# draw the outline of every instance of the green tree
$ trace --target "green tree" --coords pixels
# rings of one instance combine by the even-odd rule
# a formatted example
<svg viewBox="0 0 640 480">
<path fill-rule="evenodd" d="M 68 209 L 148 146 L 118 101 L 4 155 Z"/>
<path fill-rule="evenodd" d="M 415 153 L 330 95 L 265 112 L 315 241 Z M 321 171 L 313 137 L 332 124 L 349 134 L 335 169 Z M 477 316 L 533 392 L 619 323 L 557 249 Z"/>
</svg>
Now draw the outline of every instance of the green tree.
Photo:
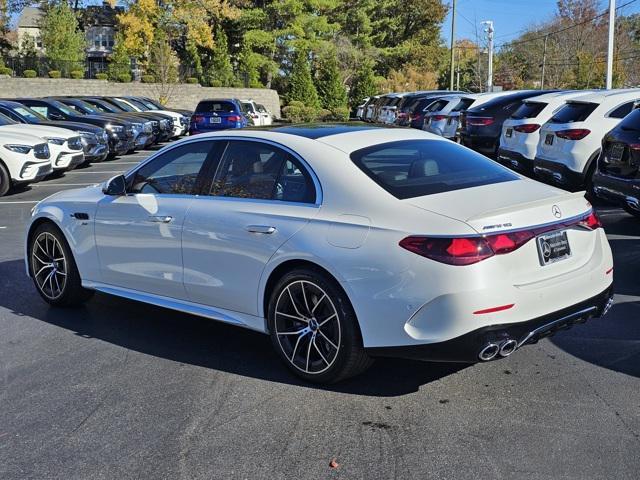
<svg viewBox="0 0 640 480">
<path fill-rule="evenodd" d="M 347 92 L 341 80 L 336 51 L 332 49 L 321 57 L 318 63 L 316 79 L 316 87 L 321 105 L 323 108 L 331 110 L 337 108 L 342 108 L 347 106 Z"/>
<path fill-rule="evenodd" d="M 352 80 L 349 95 L 349 103 L 352 108 L 360 104 L 364 98 L 371 97 L 377 93 L 377 88 L 375 74 L 373 68 L 373 62 L 367 59 L 365 59 L 356 72 Z"/>
<path fill-rule="evenodd" d="M 148 73 L 154 76 L 158 90 L 156 96 L 160 99 L 161 103 L 166 103 L 169 99 L 178 80 L 178 71 L 179 61 L 175 52 L 172 48 L 167 34 L 163 30 L 159 30 L 154 33 L 154 40 L 150 48 L 149 57 Z"/>
<path fill-rule="evenodd" d="M 124 39 L 121 33 L 115 35 L 113 52 L 109 58 L 109 63 L 107 72 L 109 80 L 116 81 L 123 75 L 131 74 L 131 60 L 124 42 Z"/>
<path fill-rule="evenodd" d="M 231 63 L 228 48 L 228 42 L 226 32 L 221 28 L 217 28 L 215 38 L 215 44 L 211 56 L 211 60 L 206 72 L 206 81 L 209 85 L 227 87 L 232 85 L 234 78 L 233 68 Z"/>
<path fill-rule="evenodd" d="M 59 70 L 66 76 L 71 70 L 78 69 L 85 56 L 86 41 L 83 32 L 80 31 L 75 13 L 66 2 L 61 2 L 47 8 L 41 24 L 41 40 L 47 56 L 55 69 Z"/>
<path fill-rule="evenodd" d="M 303 102 L 306 106 L 315 107 L 319 107 L 319 101 L 316 89 L 312 80 L 307 53 L 301 49 L 296 52 L 291 70 L 290 79 L 288 101 L 298 101 Z"/>
</svg>

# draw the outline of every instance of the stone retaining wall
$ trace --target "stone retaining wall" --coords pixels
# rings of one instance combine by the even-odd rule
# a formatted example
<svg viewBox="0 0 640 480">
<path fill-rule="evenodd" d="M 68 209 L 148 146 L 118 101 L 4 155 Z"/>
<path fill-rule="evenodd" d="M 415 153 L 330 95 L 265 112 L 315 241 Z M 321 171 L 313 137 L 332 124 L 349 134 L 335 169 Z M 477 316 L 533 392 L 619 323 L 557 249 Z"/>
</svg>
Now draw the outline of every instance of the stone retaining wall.
<svg viewBox="0 0 640 480">
<path fill-rule="evenodd" d="M 0 98 L 25 97 L 39 97 L 57 95 L 99 95 L 108 96 L 131 95 L 146 96 L 151 98 L 158 99 L 162 92 L 161 86 L 156 84 L 130 83 L 115 83 L 102 80 L 83 80 L 36 78 L 32 79 L 8 77 L 0 78 Z M 208 98 L 225 98 L 252 99 L 258 103 L 262 104 L 278 118 L 280 118 L 280 103 L 278 94 L 275 90 L 265 89 L 200 87 L 200 85 L 178 84 L 169 87 L 167 107 L 193 110 L 201 99 Z"/>
</svg>

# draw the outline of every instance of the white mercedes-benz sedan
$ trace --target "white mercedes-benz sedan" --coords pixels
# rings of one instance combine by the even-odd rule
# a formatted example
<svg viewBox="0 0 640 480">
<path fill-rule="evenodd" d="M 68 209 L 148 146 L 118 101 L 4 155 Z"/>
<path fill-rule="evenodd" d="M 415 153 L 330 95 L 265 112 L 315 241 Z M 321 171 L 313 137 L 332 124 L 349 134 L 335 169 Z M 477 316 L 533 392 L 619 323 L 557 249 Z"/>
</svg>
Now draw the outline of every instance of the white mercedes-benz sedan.
<svg viewBox="0 0 640 480">
<path fill-rule="evenodd" d="M 444 361 L 477 362 L 505 357 L 526 344 L 590 318 L 603 316 L 612 303 L 613 260 L 604 230 L 583 193 L 568 193 L 526 178 L 458 144 L 419 130 L 344 124 L 219 132 L 188 138 L 165 147 L 127 173 L 99 185 L 57 193 L 35 206 L 26 233 L 26 267 L 40 295 L 53 306 L 72 306 L 87 300 L 95 290 L 214 319 L 268 333 L 278 354 L 292 371 L 309 381 L 334 382 L 362 372 L 377 355 Z"/>
</svg>

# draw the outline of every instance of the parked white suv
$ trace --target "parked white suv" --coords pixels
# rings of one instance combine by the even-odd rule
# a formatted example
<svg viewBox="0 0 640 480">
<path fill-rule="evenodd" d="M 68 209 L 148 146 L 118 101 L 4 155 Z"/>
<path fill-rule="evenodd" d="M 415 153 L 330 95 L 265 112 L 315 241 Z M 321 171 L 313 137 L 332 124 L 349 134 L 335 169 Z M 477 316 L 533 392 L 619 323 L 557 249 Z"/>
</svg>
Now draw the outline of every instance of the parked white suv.
<svg viewBox="0 0 640 480">
<path fill-rule="evenodd" d="M 448 115 L 454 107 L 460 103 L 461 96 L 457 95 L 446 95 L 435 99 L 435 101 L 425 107 L 423 111 L 425 112 L 422 129 L 440 136 L 444 136 L 444 131 L 448 121 Z"/>
<path fill-rule="evenodd" d="M 188 129 L 188 122 L 183 120 L 184 116 L 179 113 L 169 110 L 152 109 L 152 110 L 142 103 L 132 99 L 121 97 L 115 97 L 115 100 L 125 103 L 137 112 L 151 112 L 161 114 L 172 118 L 174 131 L 173 132 L 173 138 L 176 138 L 186 133 Z"/>
<path fill-rule="evenodd" d="M 522 104 L 503 124 L 497 160 L 501 163 L 514 169 L 528 173 L 533 173 L 534 161 L 540 137 L 540 129 L 566 102 L 596 92 L 592 90 L 577 90 L 549 93 L 527 99 Z"/>
<path fill-rule="evenodd" d="M 567 102 L 541 128 L 534 166 L 534 172 L 540 179 L 551 182 L 570 189 L 579 188 L 591 189 L 591 179 L 604 135 L 618 124 L 633 108 L 636 101 L 640 100 L 640 89 L 627 89 L 625 90 L 611 90 L 592 93 Z"/>
<path fill-rule="evenodd" d="M 5 131 L 0 128 L 0 197 L 6 194 L 10 188 L 18 185 L 32 183 L 40 180 L 52 172 L 49 147 L 45 140 L 33 135 Z"/>
<path fill-rule="evenodd" d="M 44 125 L 28 124 L 17 123 L 5 115 L 0 114 L 0 132 L 15 133 L 30 135 L 39 137 L 48 143 L 51 156 L 51 163 L 53 172 L 62 172 L 70 170 L 84 162 L 84 155 L 82 138 L 78 133 L 71 130 Z"/>
</svg>

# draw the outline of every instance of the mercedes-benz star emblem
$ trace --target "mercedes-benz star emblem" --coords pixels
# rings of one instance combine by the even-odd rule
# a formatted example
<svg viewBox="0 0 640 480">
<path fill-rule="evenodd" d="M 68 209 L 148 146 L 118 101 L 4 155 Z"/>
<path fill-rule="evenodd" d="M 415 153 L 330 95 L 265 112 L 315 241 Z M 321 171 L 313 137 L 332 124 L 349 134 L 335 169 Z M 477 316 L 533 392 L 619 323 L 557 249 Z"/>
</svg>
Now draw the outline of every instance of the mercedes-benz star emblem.
<svg viewBox="0 0 640 480">
<path fill-rule="evenodd" d="M 550 257 L 551 253 L 551 248 L 550 244 L 546 241 L 544 241 L 541 246 L 542 250 L 542 253 L 545 259 L 547 259 Z"/>
<path fill-rule="evenodd" d="M 560 218 L 562 215 L 560 208 L 556 205 L 553 205 L 552 207 L 552 211 L 553 215 L 557 218 Z"/>
</svg>

